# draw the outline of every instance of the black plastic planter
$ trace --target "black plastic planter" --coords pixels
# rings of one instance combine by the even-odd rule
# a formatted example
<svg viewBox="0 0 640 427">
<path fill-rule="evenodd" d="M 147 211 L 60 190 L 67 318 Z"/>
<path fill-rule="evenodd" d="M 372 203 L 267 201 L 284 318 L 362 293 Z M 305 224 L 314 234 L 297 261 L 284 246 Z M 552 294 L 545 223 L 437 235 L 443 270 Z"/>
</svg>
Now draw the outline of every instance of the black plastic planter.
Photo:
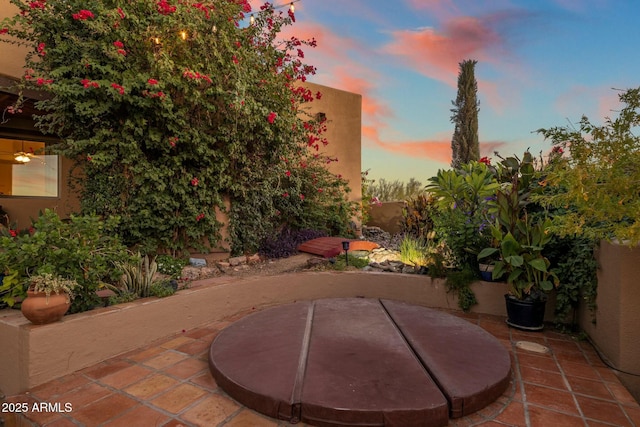
<svg viewBox="0 0 640 427">
<path fill-rule="evenodd" d="M 515 328 L 530 331 L 538 331 L 543 329 L 544 325 L 544 319 L 546 300 L 519 300 L 508 294 L 505 297 L 507 313 L 507 324 Z"/>
</svg>

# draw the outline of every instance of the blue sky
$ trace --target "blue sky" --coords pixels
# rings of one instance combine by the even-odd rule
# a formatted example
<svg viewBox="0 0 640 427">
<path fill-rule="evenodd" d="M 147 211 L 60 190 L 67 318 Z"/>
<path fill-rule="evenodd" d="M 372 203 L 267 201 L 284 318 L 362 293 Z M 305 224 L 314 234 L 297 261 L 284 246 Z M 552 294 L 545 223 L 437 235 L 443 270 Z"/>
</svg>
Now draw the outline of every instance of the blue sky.
<svg viewBox="0 0 640 427">
<path fill-rule="evenodd" d="M 319 47 L 305 50 L 305 60 L 319 69 L 310 81 L 361 94 L 363 98 L 362 169 L 370 169 L 370 177 L 405 181 L 412 177 L 424 182 L 441 168 L 448 168 L 450 160 L 450 143 L 453 127 L 449 119 L 452 100 L 456 98 L 459 63 L 466 59 L 475 59 L 480 102 L 479 131 L 481 154 L 492 157 L 496 149 L 501 155 L 522 154 L 528 146 L 533 153 L 548 152 L 551 146 L 533 131 L 540 128 L 576 123 L 584 113 L 597 122 L 606 116 L 614 116 L 618 106 L 616 88 L 623 89 L 640 86 L 640 57 L 638 53 L 640 2 L 633 0 L 548 0 L 522 1 L 491 0 L 301 0 L 296 3 L 296 22 L 291 31 L 302 38 L 315 37 Z"/>
</svg>

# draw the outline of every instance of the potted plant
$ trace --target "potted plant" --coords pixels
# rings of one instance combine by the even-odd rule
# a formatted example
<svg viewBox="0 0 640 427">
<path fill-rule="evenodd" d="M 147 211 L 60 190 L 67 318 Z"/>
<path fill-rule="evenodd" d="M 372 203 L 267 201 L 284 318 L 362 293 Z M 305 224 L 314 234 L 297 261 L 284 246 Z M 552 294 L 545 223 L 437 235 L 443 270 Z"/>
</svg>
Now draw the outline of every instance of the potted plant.
<svg viewBox="0 0 640 427">
<path fill-rule="evenodd" d="M 498 166 L 496 172 L 502 183 L 496 194 L 488 213 L 495 219 L 490 227 L 493 240 L 492 245 L 480 251 L 477 256 L 478 261 L 496 257 L 492 274 L 494 280 L 506 275 L 509 286 L 509 292 L 505 297 L 507 309 L 507 323 L 512 326 L 529 330 L 539 330 L 543 328 L 543 324 L 547 295 L 559 282 L 557 275 L 550 268 L 550 261 L 543 253 L 544 248 L 551 240 L 551 221 L 546 217 L 529 213 L 528 208 L 531 194 L 535 191 L 536 173 L 531 153 L 526 152 L 521 161 L 515 157 L 504 159 Z"/>
<path fill-rule="evenodd" d="M 27 298 L 22 302 L 21 309 L 24 316 L 34 324 L 42 324 L 51 323 L 60 320 L 69 309 L 71 301 L 74 296 L 74 290 L 79 284 L 74 280 L 66 279 L 59 276 L 55 276 L 49 273 L 45 273 L 30 278 L 30 285 L 27 291 Z"/>
</svg>

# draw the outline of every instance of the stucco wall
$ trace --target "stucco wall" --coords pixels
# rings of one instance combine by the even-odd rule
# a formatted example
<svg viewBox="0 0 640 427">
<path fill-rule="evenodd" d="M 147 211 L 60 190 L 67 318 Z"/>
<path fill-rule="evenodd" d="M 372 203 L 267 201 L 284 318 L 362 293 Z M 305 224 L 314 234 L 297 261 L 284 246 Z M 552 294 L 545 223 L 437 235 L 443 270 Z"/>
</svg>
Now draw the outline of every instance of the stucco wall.
<svg viewBox="0 0 640 427">
<path fill-rule="evenodd" d="M 393 235 L 401 231 L 402 210 L 405 203 L 402 201 L 397 201 L 395 202 L 383 202 L 380 206 L 372 205 L 370 213 L 370 218 L 366 225 L 379 227 Z"/>
<path fill-rule="evenodd" d="M 596 323 L 593 323 L 591 313 L 586 309 L 581 310 L 580 317 L 580 326 L 587 333 L 594 344 L 615 368 L 628 372 L 640 375 L 640 287 L 637 282 L 640 277 L 640 247 L 629 248 L 628 246 L 602 241 L 597 255 L 599 268 L 598 273 L 598 279 Z"/>
</svg>

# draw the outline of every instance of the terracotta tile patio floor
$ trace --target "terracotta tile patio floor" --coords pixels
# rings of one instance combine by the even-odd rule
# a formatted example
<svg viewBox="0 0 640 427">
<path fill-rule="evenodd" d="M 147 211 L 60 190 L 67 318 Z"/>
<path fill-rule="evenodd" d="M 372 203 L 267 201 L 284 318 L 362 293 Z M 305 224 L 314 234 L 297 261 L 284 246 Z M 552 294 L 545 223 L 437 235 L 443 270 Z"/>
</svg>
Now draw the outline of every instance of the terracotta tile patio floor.
<svg viewBox="0 0 640 427">
<path fill-rule="evenodd" d="M 30 412 L 24 415 L 0 413 L 0 427 L 4 416 L 4 427 L 37 425 L 55 427 L 78 426 L 166 426 L 223 426 L 227 427 L 254 426 L 291 426 L 286 422 L 267 418 L 237 403 L 217 387 L 209 372 L 206 353 L 215 335 L 231 322 L 248 314 L 242 313 L 221 322 L 215 322 L 116 357 L 37 387 L 24 394 L 8 397 L 7 402 L 28 403 L 30 408 L 36 402 L 71 404 L 71 412 Z M 449 426 L 636 426 L 640 426 L 640 406 L 618 379 L 614 371 L 605 366 L 589 343 L 576 341 L 549 328 L 542 332 L 523 332 L 507 327 L 502 317 L 455 313 L 479 325 L 499 339 L 510 352 L 513 367 L 512 381 L 506 392 L 493 404 L 469 416 L 449 421 Z M 515 344 L 522 341 L 545 345 L 551 351 L 543 354 L 520 348 Z"/>
</svg>

